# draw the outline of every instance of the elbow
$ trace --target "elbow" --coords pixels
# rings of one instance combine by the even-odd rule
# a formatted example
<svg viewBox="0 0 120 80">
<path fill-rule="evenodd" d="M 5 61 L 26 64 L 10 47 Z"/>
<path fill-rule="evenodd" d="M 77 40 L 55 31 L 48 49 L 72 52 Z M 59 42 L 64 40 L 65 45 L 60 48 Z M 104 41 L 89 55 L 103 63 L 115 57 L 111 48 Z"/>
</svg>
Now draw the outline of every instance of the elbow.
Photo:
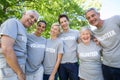
<svg viewBox="0 0 120 80">
<path fill-rule="evenodd" d="M 11 48 L 7 47 L 2 47 L 2 53 L 6 58 L 9 54 L 10 52 L 11 54 Z"/>
</svg>

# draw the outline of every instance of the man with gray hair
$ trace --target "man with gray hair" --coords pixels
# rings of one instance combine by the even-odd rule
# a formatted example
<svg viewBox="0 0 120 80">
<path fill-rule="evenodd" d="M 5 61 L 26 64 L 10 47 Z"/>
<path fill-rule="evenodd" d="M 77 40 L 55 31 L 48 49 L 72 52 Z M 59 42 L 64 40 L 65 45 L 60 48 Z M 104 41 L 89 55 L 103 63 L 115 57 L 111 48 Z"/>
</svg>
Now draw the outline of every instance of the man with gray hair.
<svg viewBox="0 0 120 80">
<path fill-rule="evenodd" d="M 105 20 L 103 20 L 100 18 L 100 14 L 96 9 L 92 8 L 91 8 L 87 10 L 85 14 L 85 16 L 88 21 L 92 26 L 96 26 L 96 28 L 98 28 L 93 31 L 94 35 L 100 43 L 103 49 L 102 54 L 103 52 L 103 63 L 102 68 L 103 72 L 104 80 L 120 80 L 120 16 L 117 15 Z"/>
<path fill-rule="evenodd" d="M 1 33 L 0 31 L 1 39 L 1 43 L 2 53 L 0 53 L 0 80 L 26 80 L 25 74 L 24 73 L 25 69 L 26 55 L 26 50 L 27 52 L 26 47 L 27 39 L 26 32 L 26 28 L 27 28 L 33 25 L 37 20 L 39 16 L 38 12 L 37 12 L 34 10 L 29 10 L 27 11 L 23 14 L 21 19 L 19 20 L 18 20 L 14 18 L 6 20 L 1 26 Z"/>
</svg>

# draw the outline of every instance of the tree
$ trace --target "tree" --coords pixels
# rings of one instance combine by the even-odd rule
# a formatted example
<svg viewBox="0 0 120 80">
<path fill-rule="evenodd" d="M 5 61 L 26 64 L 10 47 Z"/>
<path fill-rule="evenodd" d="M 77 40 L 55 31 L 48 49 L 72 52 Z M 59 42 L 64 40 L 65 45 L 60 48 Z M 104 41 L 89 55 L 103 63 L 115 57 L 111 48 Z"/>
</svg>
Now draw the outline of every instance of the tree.
<svg viewBox="0 0 120 80">
<path fill-rule="evenodd" d="M 34 4 L 33 2 L 28 3 L 28 1 L 25 2 L 25 5 L 29 5 L 27 4 L 31 5 L 26 8 L 28 9 L 33 8 L 40 12 L 41 18 L 39 19 L 42 19 L 46 21 L 47 21 L 47 28 L 45 34 L 44 32 L 45 37 L 49 38 L 47 37 L 49 37 L 49 33 L 50 27 L 52 24 L 52 23 L 57 22 L 58 16 L 60 14 L 67 14 L 70 19 L 70 27 L 75 29 L 79 29 L 79 27 L 85 25 L 86 23 L 86 21 L 83 22 L 85 23 L 80 23 L 80 22 L 77 17 L 78 16 L 83 16 L 84 14 L 84 12 L 82 8 L 75 2 L 73 1 L 75 0 L 48 0 L 50 1 L 46 0 L 38 1 L 39 0 L 34 0 Z M 29 30 L 29 32 L 33 31 L 34 29 L 34 27 L 31 27 Z"/>
<path fill-rule="evenodd" d="M 20 1 L 19 0 L 15 1 L 17 0 L 0 0 L 0 24 L 7 19 L 13 17 L 18 17 L 19 18 L 20 17 L 23 10 L 23 6 L 22 6 Z"/>
<path fill-rule="evenodd" d="M 70 19 L 70 27 L 74 29 L 78 29 L 82 26 L 86 25 L 87 23 L 86 19 L 84 17 L 84 11 L 85 9 L 93 4 L 96 4 L 94 5 L 99 7 L 101 6 L 100 3 L 97 2 L 97 0 L 0 0 L 0 9 L 1 13 L 0 18 L 0 24 L 8 18 L 13 17 L 15 17 L 20 18 L 22 14 L 25 10 L 32 9 L 34 9 L 38 11 L 40 15 L 40 20 L 45 20 L 47 23 L 47 28 L 45 32 L 44 31 L 43 36 L 47 38 L 49 37 L 49 33 L 50 27 L 52 24 L 52 23 L 57 22 L 58 16 L 60 14 L 67 14 Z M 28 33 L 29 31 L 30 33 L 34 31 L 35 29 L 35 25 L 32 26 L 32 27 L 28 29 Z"/>
</svg>

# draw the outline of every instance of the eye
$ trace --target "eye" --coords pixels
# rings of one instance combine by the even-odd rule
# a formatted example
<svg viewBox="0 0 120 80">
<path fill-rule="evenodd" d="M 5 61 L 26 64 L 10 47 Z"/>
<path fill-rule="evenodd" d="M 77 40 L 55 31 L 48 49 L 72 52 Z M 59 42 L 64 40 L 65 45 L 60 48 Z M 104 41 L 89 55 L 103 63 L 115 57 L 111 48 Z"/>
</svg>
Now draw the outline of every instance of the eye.
<svg viewBox="0 0 120 80">
<path fill-rule="evenodd" d="M 41 27 L 40 23 L 38 26 L 39 27 Z"/>
<path fill-rule="evenodd" d="M 59 23 L 62 24 L 64 22 L 62 21 Z"/>
<path fill-rule="evenodd" d="M 68 22 L 66 20 L 63 22 Z"/>
<path fill-rule="evenodd" d="M 36 18 L 32 15 L 30 15 L 30 18 L 35 20 L 33 21 L 36 22 L 37 22 Z"/>
<path fill-rule="evenodd" d="M 34 16 L 30 15 L 31 18 L 34 18 Z"/>
<path fill-rule="evenodd" d="M 41 26 L 41 28 L 45 28 L 45 26 Z"/>
<path fill-rule="evenodd" d="M 91 16 L 94 17 L 96 15 L 94 14 Z"/>
<path fill-rule="evenodd" d="M 91 17 L 87 17 L 87 20 L 91 19 L 89 18 Z"/>
<path fill-rule="evenodd" d="M 35 20 L 34 18 L 34 22 L 37 22 L 36 18 Z"/>
</svg>

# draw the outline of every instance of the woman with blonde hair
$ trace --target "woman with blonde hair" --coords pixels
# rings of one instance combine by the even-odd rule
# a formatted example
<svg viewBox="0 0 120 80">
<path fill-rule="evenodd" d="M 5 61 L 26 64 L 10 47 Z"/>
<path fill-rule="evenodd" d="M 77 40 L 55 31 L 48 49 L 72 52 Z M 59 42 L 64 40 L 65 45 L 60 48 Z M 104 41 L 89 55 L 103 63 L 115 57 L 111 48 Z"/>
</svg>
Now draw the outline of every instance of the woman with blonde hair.
<svg viewBox="0 0 120 80">
<path fill-rule="evenodd" d="M 44 76 L 43 80 L 57 80 L 58 74 L 57 76 L 57 71 L 62 58 L 63 52 L 63 44 L 62 40 L 59 39 L 58 36 L 60 32 L 60 25 L 58 23 L 54 23 L 51 27 L 50 32 L 50 37 L 51 38 L 47 39 L 46 47 L 45 56 L 43 63 L 44 67 Z"/>
</svg>

